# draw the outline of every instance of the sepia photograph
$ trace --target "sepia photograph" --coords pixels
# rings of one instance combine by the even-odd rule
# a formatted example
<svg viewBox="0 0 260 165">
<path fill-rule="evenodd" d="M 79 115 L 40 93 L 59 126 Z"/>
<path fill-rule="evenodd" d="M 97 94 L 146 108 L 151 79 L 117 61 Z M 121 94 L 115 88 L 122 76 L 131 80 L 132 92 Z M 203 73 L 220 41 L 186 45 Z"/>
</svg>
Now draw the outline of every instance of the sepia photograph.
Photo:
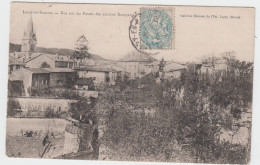
<svg viewBox="0 0 260 165">
<path fill-rule="evenodd" d="M 250 164 L 251 142 L 253 86 L 255 26 L 255 9 L 251 7 L 220 7 L 196 6 L 93 4 L 63 3 L 11 2 L 10 7 L 10 19 L 8 79 L 6 125 L 6 157 L 13 158 L 59 159 L 86 160 L 188 163 L 237 164 Z"/>
</svg>

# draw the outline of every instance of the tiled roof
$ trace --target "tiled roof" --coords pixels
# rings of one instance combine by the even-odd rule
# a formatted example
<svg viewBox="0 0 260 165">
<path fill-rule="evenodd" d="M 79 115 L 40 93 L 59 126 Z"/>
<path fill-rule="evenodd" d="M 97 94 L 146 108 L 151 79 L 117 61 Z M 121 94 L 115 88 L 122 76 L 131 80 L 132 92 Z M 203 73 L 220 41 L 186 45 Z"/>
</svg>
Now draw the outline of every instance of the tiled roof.
<svg viewBox="0 0 260 165">
<path fill-rule="evenodd" d="M 33 73 L 65 73 L 76 72 L 75 70 L 67 68 L 26 68 L 24 69 Z"/>
<path fill-rule="evenodd" d="M 139 51 L 136 51 L 132 52 L 128 54 L 119 60 L 119 61 L 124 62 L 150 62 L 154 61 L 154 58 L 152 56 L 138 52 Z"/>
<path fill-rule="evenodd" d="M 9 57 L 9 65 L 24 65 L 26 64 L 21 61 L 19 61 L 13 58 Z"/>
<path fill-rule="evenodd" d="M 109 67 L 99 66 L 81 66 L 78 70 L 94 71 L 101 72 L 110 72 L 115 71 L 113 69 Z"/>
<path fill-rule="evenodd" d="M 70 59 L 68 56 L 62 55 L 46 54 L 45 55 L 55 61 L 64 61 L 68 62 L 66 61 L 74 62 L 74 60 Z"/>
<path fill-rule="evenodd" d="M 181 70 L 186 69 L 186 66 L 179 64 L 180 63 L 170 62 L 172 63 L 166 64 L 166 67 L 165 65 L 164 70 L 165 72 L 169 72 Z"/>
<path fill-rule="evenodd" d="M 68 68 L 42 68 L 46 71 L 52 73 L 56 73 L 61 72 L 59 73 L 72 72 L 77 72 L 75 70 Z"/>
<path fill-rule="evenodd" d="M 24 68 L 27 70 L 33 73 L 50 73 L 50 72 L 42 68 Z"/>
<path fill-rule="evenodd" d="M 62 61 L 69 62 L 67 61 L 72 62 L 77 62 L 71 59 L 68 58 L 70 57 L 63 55 L 57 55 L 51 54 L 37 53 L 33 53 L 32 55 L 34 56 L 30 59 L 26 59 L 26 62 L 28 62 L 35 59 L 36 58 L 40 57 L 38 56 L 43 56 L 43 55 L 49 58 L 54 61 Z"/>
</svg>

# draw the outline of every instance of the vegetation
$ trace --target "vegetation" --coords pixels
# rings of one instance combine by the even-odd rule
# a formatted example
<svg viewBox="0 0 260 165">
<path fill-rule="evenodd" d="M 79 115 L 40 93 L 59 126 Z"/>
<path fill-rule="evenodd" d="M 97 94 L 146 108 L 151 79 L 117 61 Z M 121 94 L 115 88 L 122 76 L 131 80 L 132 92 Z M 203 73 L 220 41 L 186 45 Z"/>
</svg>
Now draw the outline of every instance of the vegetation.
<svg viewBox="0 0 260 165">
<path fill-rule="evenodd" d="M 83 35 L 79 37 L 75 44 L 75 48 L 74 52 L 72 56 L 72 58 L 79 60 L 80 59 L 90 58 L 90 55 L 88 51 L 88 41 L 84 35 Z"/>
<path fill-rule="evenodd" d="M 109 147 L 112 159 L 117 160 L 133 160 L 176 161 L 211 163 L 249 163 L 250 142 L 247 145 L 235 144 L 220 141 L 217 137 L 221 128 L 228 129 L 235 133 L 235 124 L 239 123 L 242 112 L 251 108 L 252 96 L 252 82 L 253 68 L 252 63 L 241 62 L 234 59 L 226 59 L 228 67 L 227 69 L 210 73 L 199 73 L 192 64 L 185 72 L 183 72 L 179 79 L 165 80 L 158 84 L 155 83 L 155 76 L 145 77 L 149 80 L 141 79 L 141 83 L 145 85 L 144 89 L 140 89 L 140 94 L 144 90 L 150 91 L 151 98 L 147 97 L 144 101 L 150 101 L 155 97 L 156 106 L 151 108 L 156 109 L 155 113 L 148 115 L 142 107 L 137 109 L 136 102 L 131 100 L 128 95 L 129 89 L 122 87 L 131 82 L 128 81 L 122 82 L 118 82 L 117 86 L 106 89 L 102 94 L 95 107 L 99 115 L 99 118 L 106 121 L 107 128 L 104 134 L 102 143 Z M 137 89 L 133 85 L 130 90 Z"/>
<path fill-rule="evenodd" d="M 81 97 L 79 93 L 75 91 L 71 90 L 73 89 L 61 88 L 47 88 L 39 89 L 29 88 L 28 91 L 30 95 L 30 96 L 41 97 L 59 98 L 70 99 L 79 99 Z"/>
</svg>

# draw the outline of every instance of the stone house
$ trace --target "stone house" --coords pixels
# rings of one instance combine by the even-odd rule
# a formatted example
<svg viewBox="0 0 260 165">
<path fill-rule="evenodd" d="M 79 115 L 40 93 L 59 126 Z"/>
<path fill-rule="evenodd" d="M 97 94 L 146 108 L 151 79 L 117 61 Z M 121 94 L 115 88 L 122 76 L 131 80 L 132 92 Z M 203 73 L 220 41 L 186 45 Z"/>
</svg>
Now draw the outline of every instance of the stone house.
<svg viewBox="0 0 260 165">
<path fill-rule="evenodd" d="M 61 55 L 45 54 L 41 54 L 27 61 L 26 66 L 26 67 L 33 68 L 68 68 L 75 68 L 75 67 L 77 64 L 76 60 L 73 60 L 71 59 L 67 56 Z M 44 65 L 46 66 L 43 66 Z"/>
<path fill-rule="evenodd" d="M 75 83 L 74 87 L 77 89 L 84 90 L 93 90 L 94 88 L 94 83 L 92 78 L 79 78 Z"/>
<path fill-rule="evenodd" d="M 49 88 L 50 87 L 72 87 L 74 84 L 76 80 L 76 71 L 72 69 L 66 68 L 44 68 L 44 70 L 49 72 L 50 78 Z"/>
<path fill-rule="evenodd" d="M 42 89 L 48 87 L 50 82 L 50 76 L 49 72 L 43 69 L 39 68 L 22 68 L 22 69 L 14 71 L 10 76 L 9 74 L 9 81 L 18 81 L 22 82 L 24 90 L 23 89 L 24 93 L 23 95 L 29 96 L 29 89 L 31 88 L 38 89 Z"/>
<path fill-rule="evenodd" d="M 117 75 L 117 71 L 114 70 L 110 68 L 108 68 L 101 66 L 95 66 L 89 67 L 83 66 L 85 67 L 79 67 L 81 68 L 77 69 L 77 74 L 79 78 L 92 78 L 94 82 L 95 85 L 101 84 L 114 85 Z"/>
<path fill-rule="evenodd" d="M 21 82 L 23 90 L 23 95 L 28 96 L 29 96 L 29 89 L 42 89 L 50 87 L 69 87 L 73 85 L 76 79 L 76 71 L 72 70 L 73 69 L 61 68 L 44 68 L 46 69 L 40 68 L 22 68 L 22 69 L 12 72 L 12 73 L 9 77 L 9 81 L 12 82 Z"/>
<path fill-rule="evenodd" d="M 25 63 L 24 63 L 21 61 L 19 61 L 11 57 L 9 57 L 9 64 L 8 73 L 10 74 L 14 71 L 25 67 Z"/>
<path fill-rule="evenodd" d="M 129 79 L 133 79 L 140 78 L 147 74 L 145 68 L 146 68 L 145 65 L 150 63 L 155 60 L 149 55 L 143 54 L 139 52 L 132 52 L 122 58 L 118 61 L 118 65 L 122 67 L 131 74 L 129 74 Z"/>
<path fill-rule="evenodd" d="M 164 70 L 165 74 L 165 78 L 179 78 L 181 75 L 182 71 L 186 69 L 187 67 L 181 64 L 174 62 L 169 62 L 169 63 L 165 65 Z"/>
</svg>

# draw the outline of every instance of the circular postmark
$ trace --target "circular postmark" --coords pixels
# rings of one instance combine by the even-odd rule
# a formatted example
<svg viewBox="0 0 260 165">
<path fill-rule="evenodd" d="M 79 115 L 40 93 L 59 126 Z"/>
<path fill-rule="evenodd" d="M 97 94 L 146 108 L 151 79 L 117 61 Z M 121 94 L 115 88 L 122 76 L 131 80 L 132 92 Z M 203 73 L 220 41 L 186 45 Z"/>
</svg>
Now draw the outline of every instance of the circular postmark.
<svg viewBox="0 0 260 165">
<path fill-rule="evenodd" d="M 160 50 L 166 50 L 173 49 L 173 36 L 174 32 L 173 27 L 173 13 L 172 9 L 158 8 L 141 8 L 140 13 L 135 13 L 132 19 L 131 20 L 129 28 L 129 36 L 131 43 L 135 48 L 137 50 L 142 53 L 151 54 L 158 54 Z"/>
<path fill-rule="evenodd" d="M 141 50 L 141 42 L 143 42 L 140 37 L 141 15 L 140 13 L 135 13 L 133 16 L 133 17 L 130 22 L 129 31 L 129 38 L 131 42 L 131 43 L 136 50 L 142 53 L 147 54 L 154 55 L 160 53 L 158 52 L 157 52 L 146 49 Z"/>
</svg>

